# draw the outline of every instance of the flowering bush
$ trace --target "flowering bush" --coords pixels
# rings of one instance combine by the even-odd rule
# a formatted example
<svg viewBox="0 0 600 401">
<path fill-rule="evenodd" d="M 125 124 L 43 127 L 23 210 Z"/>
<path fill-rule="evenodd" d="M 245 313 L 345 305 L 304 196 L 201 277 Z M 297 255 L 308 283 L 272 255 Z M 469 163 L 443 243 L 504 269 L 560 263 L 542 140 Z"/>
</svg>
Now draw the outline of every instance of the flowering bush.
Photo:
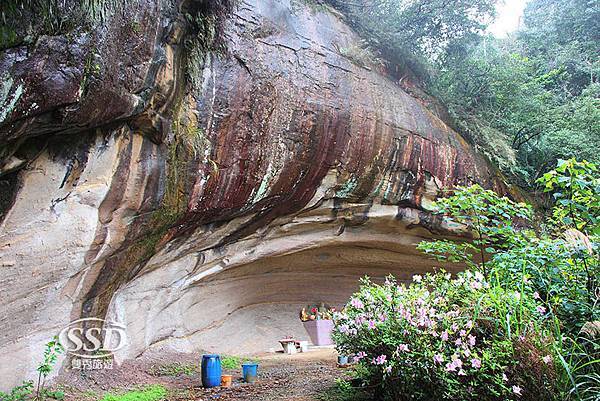
<svg viewBox="0 0 600 401">
<path fill-rule="evenodd" d="M 412 286 L 398 285 L 391 276 L 383 285 L 373 284 L 365 277 L 358 293 L 353 296 L 343 312 L 334 314 L 335 327 L 333 335 L 339 353 L 354 356 L 370 385 L 376 387 L 382 395 L 395 400 L 553 400 L 554 358 L 550 339 L 546 334 L 544 319 L 545 309 L 536 299 L 523 293 L 490 286 L 481 273 L 468 271 L 453 279 L 450 274 L 440 273 L 414 277 Z"/>
</svg>

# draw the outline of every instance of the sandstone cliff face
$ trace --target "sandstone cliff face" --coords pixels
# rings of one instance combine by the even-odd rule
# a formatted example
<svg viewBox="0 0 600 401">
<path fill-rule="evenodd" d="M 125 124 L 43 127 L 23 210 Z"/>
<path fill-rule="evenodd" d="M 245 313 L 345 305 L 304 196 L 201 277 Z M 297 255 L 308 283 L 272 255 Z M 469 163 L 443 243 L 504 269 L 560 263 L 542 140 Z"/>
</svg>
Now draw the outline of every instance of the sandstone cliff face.
<svg viewBox="0 0 600 401">
<path fill-rule="evenodd" d="M 300 305 L 317 301 L 343 303 L 364 274 L 379 278 L 391 272 L 403 280 L 432 266 L 413 247 L 420 239 L 449 234 L 453 230 L 427 211 L 441 188 L 476 182 L 504 191 L 491 168 L 455 133 L 375 66 L 357 66 L 349 51 L 360 41 L 335 12 L 309 2 L 282 0 L 245 0 L 223 21 L 220 51 L 199 51 L 200 40 L 184 16 L 193 12 L 209 21 L 210 8 L 163 0 L 136 0 L 91 31 L 81 30 L 67 36 L 40 37 L 34 46 L 5 49 L 0 56 L 5 89 L 0 92 L 0 153 L 5 205 L 0 234 L 0 389 L 30 376 L 45 342 L 70 321 L 83 317 L 99 317 L 125 324 L 128 344 L 116 356 L 118 360 L 135 357 L 152 347 L 169 347 L 184 351 L 201 350 L 254 352 L 272 348 L 280 335 L 304 335 L 295 315 Z"/>
</svg>

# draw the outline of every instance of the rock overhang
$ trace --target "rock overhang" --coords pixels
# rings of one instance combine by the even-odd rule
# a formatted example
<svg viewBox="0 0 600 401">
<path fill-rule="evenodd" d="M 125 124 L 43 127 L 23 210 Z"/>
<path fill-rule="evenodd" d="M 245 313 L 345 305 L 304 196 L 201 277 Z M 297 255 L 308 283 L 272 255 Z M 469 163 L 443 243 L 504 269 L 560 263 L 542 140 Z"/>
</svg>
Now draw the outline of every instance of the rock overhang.
<svg viewBox="0 0 600 401">
<path fill-rule="evenodd" d="M 49 141 L 21 172 L 15 199 L 2 223 L 0 249 L 2 260 L 14 260 L 1 281 L 0 320 L 6 329 L 0 343 L 4 359 L 2 377 L 30 374 L 44 342 L 70 321 L 83 317 L 106 317 L 126 324 L 130 344 L 117 356 L 121 359 L 135 357 L 150 347 L 169 345 L 184 350 L 217 349 L 212 343 L 267 307 L 272 315 L 280 308 L 279 325 L 295 331 L 283 323 L 300 304 L 315 301 L 341 303 L 356 287 L 358 278 L 366 274 L 381 278 L 391 272 L 403 280 L 434 265 L 415 251 L 415 244 L 424 239 L 457 234 L 429 210 L 440 189 L 475 182 L 505 193 L 506 189 L 493 168 L 459 136 L 382 71 L 355 63 L 339 50 L 360 40 L 335 12 L 313 8 L 301 1 L 245 1 L 223 22 L 226 53 L 204 53 L 195 86 L 185 79 L 185 34 L 172 2 L 147 0 L 148 8 L 137 6 L 100 29 L 103 46 L 93 49 L 94 60 L 106 63 L 84 92 L 74 82 L 81 83 L 91 49 L 76 35 L 71 42 L 61 37 L 40 39 L 58 44 L 24 53 L 22 48 L 3 51 L 0 58 L 15 81 L 30 97 L 19 97 L 18 112 L 0 127 L 2 139 L 11 144 L 35 135 Z M 264 341 L 247 347 L 260 350 L 283 332 L 263 329 Z M 30 73 L 46 58 L 55 59 L 41 75 Z M 31 107 L 41 95 L 47 96 L 43 112 Z M 139 35 L 127 34 L 133 27 L 128 19 L 140 20 Z M 232 336 L 232 342 L 248 339 Z"/>
</svg>

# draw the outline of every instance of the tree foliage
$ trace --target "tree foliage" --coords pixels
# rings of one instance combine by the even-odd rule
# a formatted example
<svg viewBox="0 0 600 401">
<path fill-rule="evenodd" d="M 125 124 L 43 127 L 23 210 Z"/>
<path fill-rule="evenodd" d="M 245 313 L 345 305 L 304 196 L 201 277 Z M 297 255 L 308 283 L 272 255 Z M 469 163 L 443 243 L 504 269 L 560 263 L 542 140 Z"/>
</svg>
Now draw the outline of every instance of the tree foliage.
<svg viewBox="0 0 600 401">
<path fill-rule="evenodd" d="M 517 178 L 523 186 L 532 187 L 539 176 L 559 159 L 567 159 L 575 156 L 598 162 L 600 157 L 596 149 L 600 148 L 600 63 L 598 57 L 600 50 L 600 3 L 583 0 L 533 0 L 527 4 L 524 20 L 526 25 L 514 35 L 502 40 L 489 36 L 468 42 L 464 41 L 448 49 L 434 79 L 433 88 L 447 106 L 458 128 L 506 172 Z"/>
<path fill-rule="evenodd" d="M 442 198 L 435 202 L 436 212 L 445 215 L 447 219 L 466 228 L 475 237 L 469 242 L 454 242 L 445 240 L 431 241 L 422 241 L 417 247 L 426 253 L 434 256 L 439 261 L 461 262 L 476 270 L 480 265 L 484 275 L 487 276 L 486 257 L 513 246 L 513 242 L 521 237 L 516 237 L 514 222 L 520 219 L 529 219 L 531 215 L 531 208 L 526 204 L 514 202 L 505 197 L 500 197 L 493 191 L 484 189 L 477 184 L 470 187 L 458 187 L 452 195 Z M 477 253 L 479 257 L 476 262 L 472 256 Z"/>
<path fill-rule="evenodd" d="M 390 60 L 401 67 L 407 68 L 427 81 L 429 63 L 444 53 L 445 49 L 453 43 L 482 32 L 494 14 L 496 0 L 461 0 L 457 1 L 443 0 L 358 0 L 350 2 L 341 0 L 327 0 L 346 15 L 353 26 Z"/>
</svg>

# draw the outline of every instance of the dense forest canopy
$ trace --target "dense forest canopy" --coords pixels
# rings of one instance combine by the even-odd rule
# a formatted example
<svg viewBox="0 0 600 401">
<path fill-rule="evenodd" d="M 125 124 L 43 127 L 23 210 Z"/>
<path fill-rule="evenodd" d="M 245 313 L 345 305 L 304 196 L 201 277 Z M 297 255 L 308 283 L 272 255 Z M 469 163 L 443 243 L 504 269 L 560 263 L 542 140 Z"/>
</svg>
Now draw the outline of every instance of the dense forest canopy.
<svg viewBox="0 0 600 401">
<path fill-rule="evenodd" d="M 531 188 L 539 176 L 561 158 L 576 157 L 596 162 L 600 160 L 600 85 L 598 81 L 600 73 L 600 2 L 584 0 L 532 0 L 527 3 L 521 28 L 506 38 L 500 39 L 485 33 L 485 27 L 492 19 L 497 1 L 485 0 L 446 1 L 442 0 L 396 0 L 376 1 L 366 0 L 351 2 L 330 0 L 334 6 L 340 8 L 354 25 L 385 58 L 403 64 L 421 78 L 428 91 L 440 99 L 448 109 L 455 127 L 519 184 Z"/>
</svg>

